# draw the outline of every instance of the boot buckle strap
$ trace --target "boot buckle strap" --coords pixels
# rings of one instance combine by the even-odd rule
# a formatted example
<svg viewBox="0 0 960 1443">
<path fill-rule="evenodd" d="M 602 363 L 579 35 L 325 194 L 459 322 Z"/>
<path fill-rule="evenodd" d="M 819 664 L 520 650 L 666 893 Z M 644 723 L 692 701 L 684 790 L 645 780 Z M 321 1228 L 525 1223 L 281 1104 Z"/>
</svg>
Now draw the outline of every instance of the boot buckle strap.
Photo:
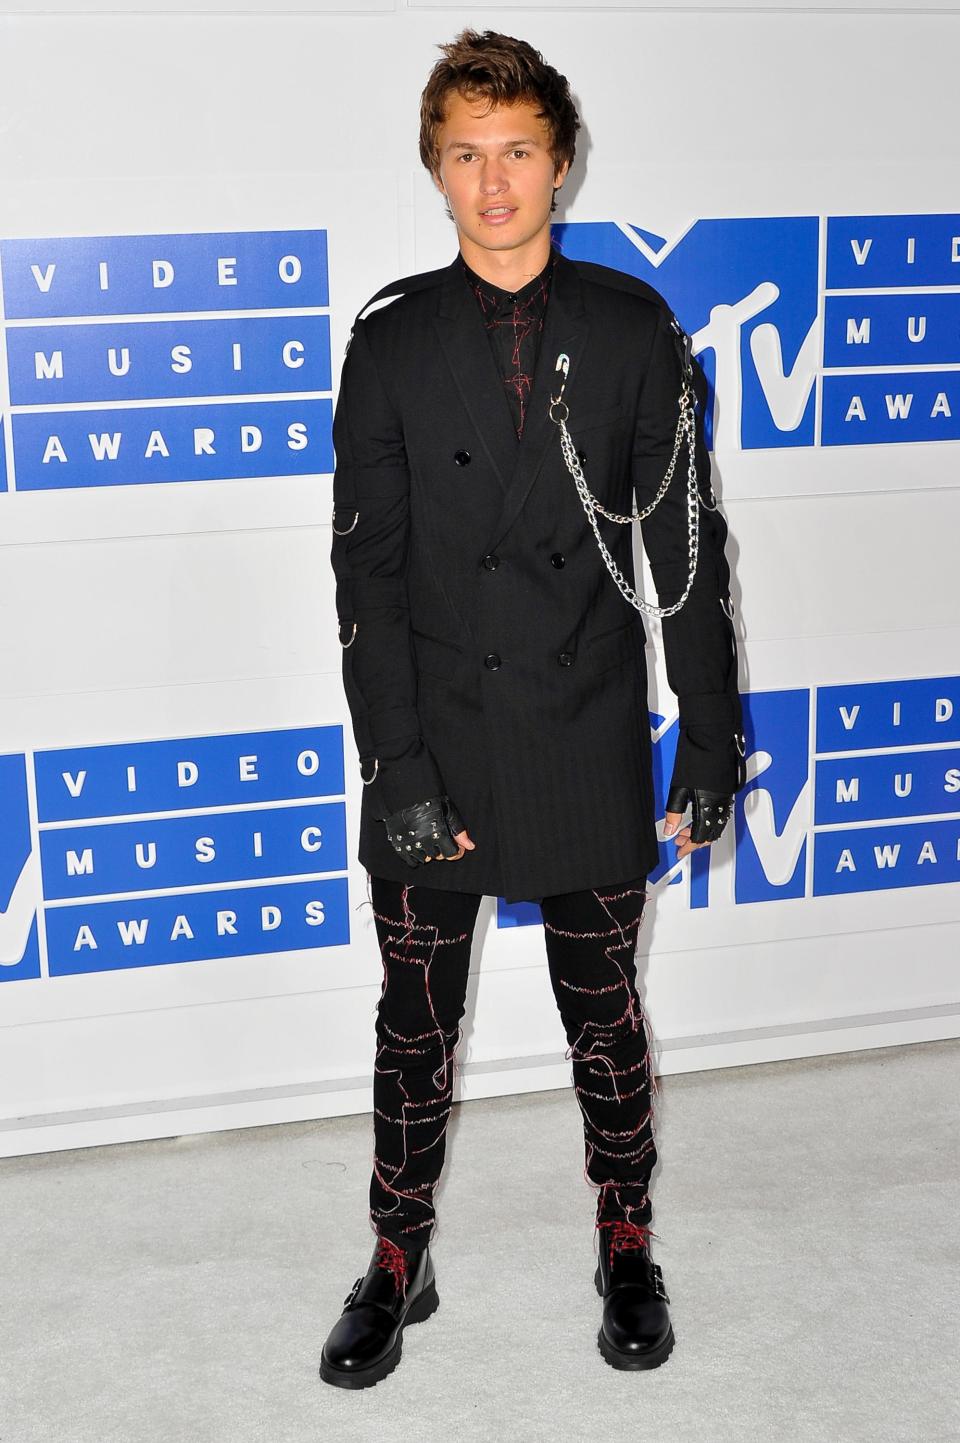
<svg viewBox="0 0 960 1443">
<path fill-rule="evenodd" d="M 655 1295 L 656 1296 L 666 1302 L 670 1301 L 663 1284 L 661 1267 L 657 1264 L 652 1264 L 652 1276 L 654 1285 Z"/>
</svg>

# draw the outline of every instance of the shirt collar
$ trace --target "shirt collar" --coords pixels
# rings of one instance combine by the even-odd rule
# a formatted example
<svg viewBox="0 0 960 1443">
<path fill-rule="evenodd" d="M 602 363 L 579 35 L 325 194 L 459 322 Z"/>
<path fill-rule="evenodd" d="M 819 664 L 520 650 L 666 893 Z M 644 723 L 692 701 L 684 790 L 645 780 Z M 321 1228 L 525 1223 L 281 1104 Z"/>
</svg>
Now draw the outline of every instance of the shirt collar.
<svg viewBox="0 0 960 1443">
<path fill-rule="evenodd" d="M 502 308 L 511 309 L 515 303 L 522 305 L 539 295 L 550 285 L 556 254 L 552 245 L 547 262 L 539 273 L 517 291 L 509 291 L 500 287 L 480 276 L 469 266 L 461 253 L 461 262 L 466 281 L 475 291 L 480 293 L 487 304 L 496 312 Z"/>
</svg>

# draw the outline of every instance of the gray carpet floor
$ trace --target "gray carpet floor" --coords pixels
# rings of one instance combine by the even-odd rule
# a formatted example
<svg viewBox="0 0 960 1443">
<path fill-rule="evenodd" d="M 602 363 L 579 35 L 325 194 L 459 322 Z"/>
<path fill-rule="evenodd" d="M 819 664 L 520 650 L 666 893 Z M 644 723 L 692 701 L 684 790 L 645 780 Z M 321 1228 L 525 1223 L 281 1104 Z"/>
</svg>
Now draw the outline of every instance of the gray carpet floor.
<svg viewBox="0 0 960 1443">
<path fill-rule="evenodd" d="M 595 1345 L 602 1304 L 594 1288 L 593 1194 L 584 1179 L 581 1117 L 570 1089 L 473 1102 L 454 1107 L 433 1246 L 441 1306 L 428 1321 L 406 1329 L 400 1367 L 377 1386 L 354 1393 L 319 1380 L 319 1350 L 355 1278 L 366 1270 L 374 1240 L 366 1214 L 371 1146 L 369 1115 L 0 1160 L 3 1307 L 0 1311 L 0 1440 L 4 1443 L 353 1443 L 648 1439 L 668 1443 L 953 1443 L 960 1441 L 960 1042 L 947 1041 L 663 1078 L 658 1107 L 653 1256 L 663 1269 L 678 1344 L 668 1362 L 653 1372 L 621 1372 L 606 1365 Z"/>
</svg>

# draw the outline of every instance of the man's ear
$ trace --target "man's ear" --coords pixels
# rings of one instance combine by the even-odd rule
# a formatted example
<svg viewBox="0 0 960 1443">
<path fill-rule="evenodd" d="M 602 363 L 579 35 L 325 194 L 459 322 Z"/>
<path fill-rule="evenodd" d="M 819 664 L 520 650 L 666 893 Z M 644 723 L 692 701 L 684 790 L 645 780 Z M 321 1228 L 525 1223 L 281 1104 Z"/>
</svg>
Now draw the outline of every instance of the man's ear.
<svg viewBox="0 0 960 1443">
<path fill-rule="evenodd" d="M 445 195 L 443 184 L 438 172 L 431 172 L 432 179 L 436 187 L 440 193 Z"/>
<path fill-rule="evenodd" d="M 559 189 L 563 182 L 566 178 L 569 170 L 569 160 L 565 160 L 562 164 L 559 170 L 556 171 L 553 183 L 555 189 Z"/>
</svg>

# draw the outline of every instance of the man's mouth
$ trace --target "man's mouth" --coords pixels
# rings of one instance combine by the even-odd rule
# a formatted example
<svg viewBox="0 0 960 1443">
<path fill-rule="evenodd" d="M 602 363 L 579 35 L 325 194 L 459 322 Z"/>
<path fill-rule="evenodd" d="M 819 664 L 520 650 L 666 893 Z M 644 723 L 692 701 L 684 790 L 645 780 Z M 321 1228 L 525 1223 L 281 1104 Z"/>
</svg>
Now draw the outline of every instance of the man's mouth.
<svg viewBox="0 0 960 1443">
<path fill-rule="evenodd" d="M 512 214 L 517 208 L 505 205 L 490 207 L 479 213 L 483 216 L 493 219 L 501 218 Z"/>
</svg>

